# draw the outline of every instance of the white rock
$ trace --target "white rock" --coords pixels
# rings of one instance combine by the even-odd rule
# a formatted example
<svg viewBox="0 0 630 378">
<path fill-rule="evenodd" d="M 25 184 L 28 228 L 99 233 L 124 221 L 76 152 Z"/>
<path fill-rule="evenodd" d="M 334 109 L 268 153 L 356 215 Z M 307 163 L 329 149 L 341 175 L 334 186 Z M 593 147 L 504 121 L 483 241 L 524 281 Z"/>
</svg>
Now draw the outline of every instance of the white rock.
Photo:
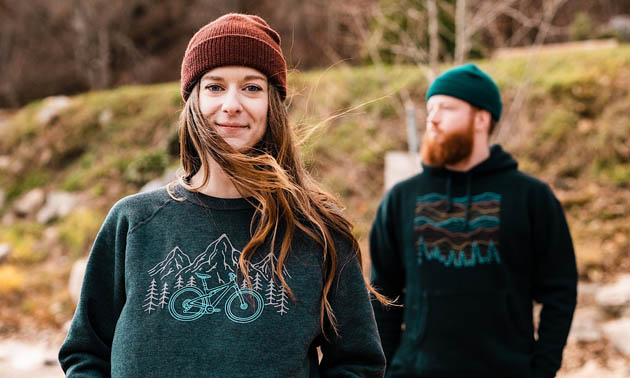
<svg viewBox="0 0 630 378">
<path fill-rule="evenodd" d="M 630 310 L 630 274 L 625 274 L 620 277 L 616 283 L 604 286 L 599 289 L 595 297 L 596 303 L 604 310 L 613 316 L 617 316 Z"/>
<path fill-rule="evenodd" d="M 605 335 L 615 347 L 618 351 L 625 355 L 625 356 L 630 357 L 630 318 L 624 318 L 604 323 L 602 327 Z"/>
<path fill-rule="evenodd" d="M 163 176 L 157 179 L 150 181 L 143 186 L 140 190 L 140 192 L 147 192 L 164 186 L 177 178 L 176 173 L 178 169 L 170 169 L 165 172 Z"/>
<path fill-rule="evenodd" d="M 13 248 L 12 247 L 9 243 L 0 243 L 0 264 L 4 262 L 8 257 L 12 251 Z"/>
<path fill-rule="evenodd" d="M 77 195 L 66 192 L 52 192 L 47 195 L 45 206 L 37 213 L 37 221 L 40 223 L 45 224 L 57 218 L 63 217 L 67 215 L 76 207 L 78 200 Z"/>
<path fill-rule="evenodd" d="M 602 337 L 601 330 L 599 326 L 601 319 L 601 313 L 596 307 L 587 307 L 585 308 L 578 308 L 575 312 L 569 336 L 570 340 L 578 342 L 592 342 L 600 340 Z"/>
<path fill-rule="evenodd" d="M 586 282 L 578 282 L 578 303 L 592 302 L 594 299 L 594 297 L 601 286 L 601 284 Z"/>
<path fill-rule="evenodd" d="M 9 211 L 3 216 L 1 221 L 0 222 L 1 225 L 5 227 L 9 227 L 16 222 L 16 215 L 12 212 Z"/>
<path fill-rule="evenodd" d="M 21 161 L 16 159 L 12 161 L 10 159 L 6 168 L 7 171 L 13 174 L 19 174 L 24 169 L 24 165 L 26 165 Z"/>
<path fill-rule="evenodd" d="M 87 263 L 87 259 L 83 258 L 76 261 L 73 266 L 71 272 L 69 282 L 69 292 L 72 299 L 77 303 L 79 299 L 82 285 Z"/>
<path fill-rule="evenodd" d="M 104 109 L 99 115 L 98 119 L 98 123 L 102 126 L 103 126 L 109 123 L 113 118 L 113 112 L 109 109 Z"/>
<path fill-rule="evenodd" d="M 53 226 L 49 227 L 47 227 L 44 231 L 42 236 L 42 240 L 49 243 L 53 243 L 57 241 L 60 233 L 58 228 Z"/>
<path fill-rule="evenodd" d="M 43 104 L 37 115 L 38 121 L 41 123 L 46 125 L 50 123 L 57 117 L 59 113 L 70 105 L 71 101 L 67 96 L 53 96 L 47 98 L 43 100 Z"/>
<path fill-rule="evenodd" d="M 53 153 L 51 149 L 47 148 L 39 152 L 39 164 L 40 166 L 44 166 L 48 164 L 51 160 L 53 157 Z"/>
<path fill-rule="evenodd" d="M 419 154 L 411 154 L 407 152 L 397 151 L 386 152 L 385 159 L 385 171 L 384 175 L 385 183 L 385 192 L 397 183 L 413 176 L 421 172 L 422 168 Z"/>
<path fill-rule="evenodd" d="M 5 170 L 9 168 L 11 164 L 10 159 L 10 157 L 6 155 L 2 155 L 1 157 L 0 155 L 0 170 Z"/>
<path fill-rule="evenodd" d="M 28 215 L 38 210 L 44 203 L 46 198 L 45 192 L 42 188 L 37 188 L 30 191 L 18 199 L 14 207 L 15 212 L 19 215 Z"/>
</svg>

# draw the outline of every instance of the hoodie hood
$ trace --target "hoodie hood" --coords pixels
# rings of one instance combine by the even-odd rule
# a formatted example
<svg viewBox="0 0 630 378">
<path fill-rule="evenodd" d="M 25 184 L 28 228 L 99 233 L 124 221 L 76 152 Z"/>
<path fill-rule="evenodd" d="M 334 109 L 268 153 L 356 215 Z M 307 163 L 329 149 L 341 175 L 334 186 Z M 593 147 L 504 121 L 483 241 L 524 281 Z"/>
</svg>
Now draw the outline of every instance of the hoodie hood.
<svg viewBox="0 0 630 378">
<path fill-rule="evenodd" d="M 430 175 L 443 176 L 463 177 L 471 174 L 477 176 L 496 173 L 507 170 L 517 170 L 518 164 L 509 153 L 504 151 L 501 146 L 496 144 L 490 147 L 490 155 L 487 159 L 465 172 L 453 171 L 443 167 L 439 167 L 429 166 L 422 163 L 423 171 Z"/>
<path fill-rule="evenodd" d="M 463 232 L 468 231 L 472 193 L 472 181 L 473 176 L 478 177 L 500 173 L 504 171 L 517 169 L 518 164 L 509 153 L 505 152 L 500 145 L 493 145 L 490 149 L 490 155 L 487 159 L 465 172 L 453 171 L 443 167 L 434 167 L 423 164 L 423 172 L 433 176 L 446 178 L 446 185 L 445 190 L 448 205 L 447 212 L 452 211 L 452 192 L 453 180 L 459 178 L 465 178 L 466 182 L 466 193 L 467 203 L 465 217 L 465 224 Z"/>
</svg>

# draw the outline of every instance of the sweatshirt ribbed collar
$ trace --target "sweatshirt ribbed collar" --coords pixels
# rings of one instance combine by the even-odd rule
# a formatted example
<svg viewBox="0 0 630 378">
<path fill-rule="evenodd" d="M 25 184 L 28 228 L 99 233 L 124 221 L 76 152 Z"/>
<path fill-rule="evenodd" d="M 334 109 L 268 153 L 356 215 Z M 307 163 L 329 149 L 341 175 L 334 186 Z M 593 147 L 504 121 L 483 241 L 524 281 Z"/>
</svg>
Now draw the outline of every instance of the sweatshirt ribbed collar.
<svg viewBox="0 0 630 378">
<path fill-rule="evenodd" d="M 190 191 L 183 187 L 180 183 L 177 183 L 172 185 L 172 191 L 175 195 L 177 197 L 201 207 L 219 210 L 230 210 L 249 209 L 253 209 L 255 201 L 252 197 L 244 198 L 222 198 L 210 196 L 199 192 Z"/>
</svg>

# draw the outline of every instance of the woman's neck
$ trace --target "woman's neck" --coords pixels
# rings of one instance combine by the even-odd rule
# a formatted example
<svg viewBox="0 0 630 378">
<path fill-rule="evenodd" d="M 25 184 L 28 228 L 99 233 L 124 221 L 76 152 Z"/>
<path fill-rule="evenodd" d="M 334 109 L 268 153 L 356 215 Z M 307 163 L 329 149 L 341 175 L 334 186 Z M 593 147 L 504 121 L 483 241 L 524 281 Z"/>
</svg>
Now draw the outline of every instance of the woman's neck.
<svg viewBox="0 0 630 378">
<path fill-rule="evenodd" d="M 219 198 L 239 198 L 244 197 L 238 191 L 223 169 L 212 159 L 208 159 L 210 171 L 208 182 L 202 187 L 198 189 L 200 193 Z M 204 174 L 203 165 L 196 174 L 192 178 L 190 183 L 194 186 L 198 186 L 203 182 Z"/>
</svg>

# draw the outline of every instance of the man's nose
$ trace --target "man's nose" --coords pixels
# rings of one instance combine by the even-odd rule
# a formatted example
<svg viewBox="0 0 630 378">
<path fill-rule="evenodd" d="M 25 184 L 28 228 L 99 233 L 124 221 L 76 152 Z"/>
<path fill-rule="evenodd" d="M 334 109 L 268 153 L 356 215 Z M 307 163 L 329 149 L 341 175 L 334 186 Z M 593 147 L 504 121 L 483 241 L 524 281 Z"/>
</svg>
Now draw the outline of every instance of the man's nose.
<svg viewBox="0 0 630 378">
<path fill-rule="evenodd" d="M 429 113 L 427 117 L 427 124 L 438 124 L 441 118 L 439 110 L 435 110 L 430 112 Z"/>
</svg>

